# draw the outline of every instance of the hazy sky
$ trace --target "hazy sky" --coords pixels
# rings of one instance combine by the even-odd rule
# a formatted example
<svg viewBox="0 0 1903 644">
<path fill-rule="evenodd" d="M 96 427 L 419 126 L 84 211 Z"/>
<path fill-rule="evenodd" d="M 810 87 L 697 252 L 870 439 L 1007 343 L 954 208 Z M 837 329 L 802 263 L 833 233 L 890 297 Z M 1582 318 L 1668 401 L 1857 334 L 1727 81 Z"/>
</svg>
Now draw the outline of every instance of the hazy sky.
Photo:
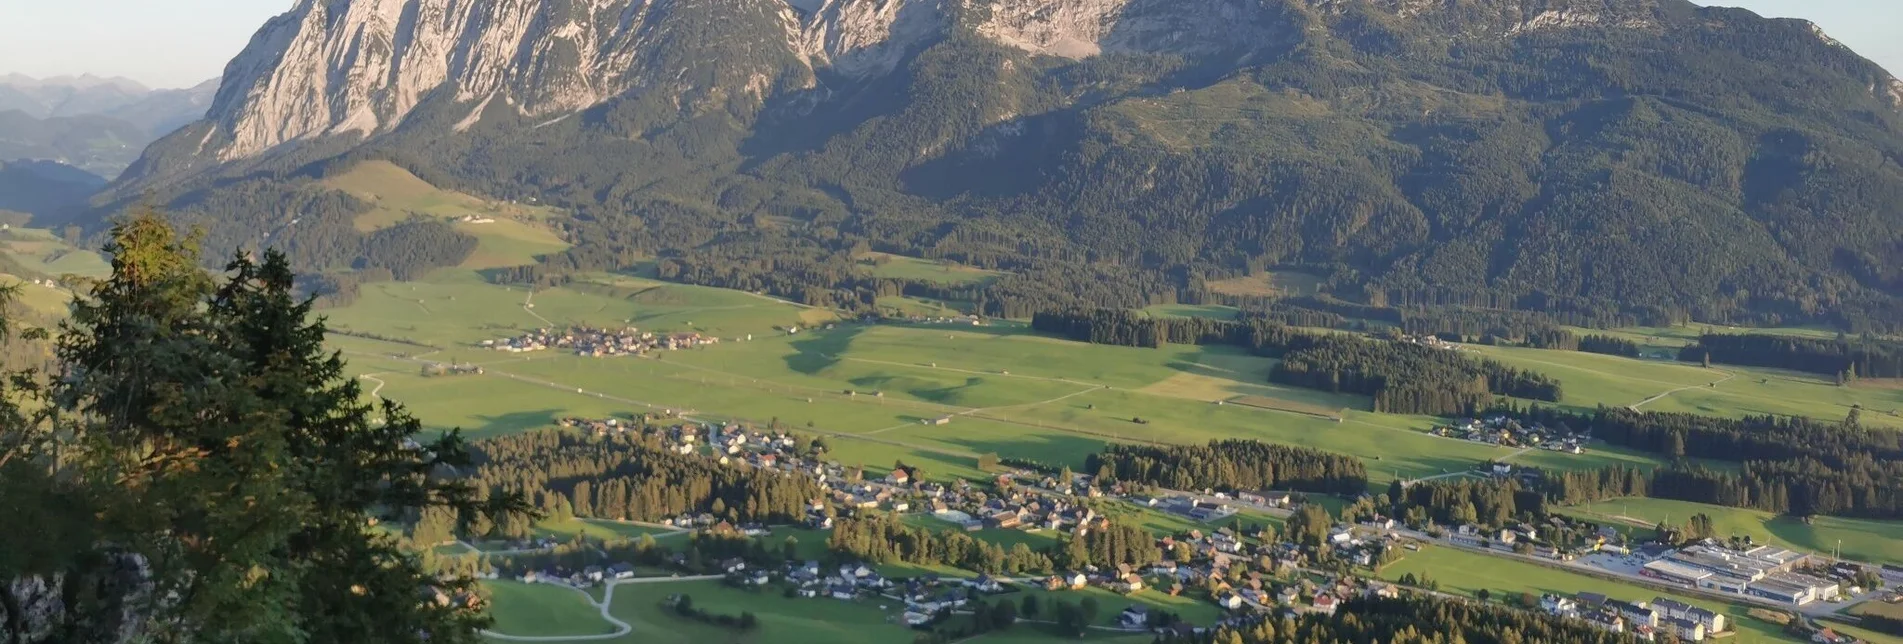
<svg viewBox="0 0 1903 644">
<path fill-rule="evenodd" d="M 14 72 L 37 76 L 89 73 L 126 77 L 157 87 L 180 87 L 215 77 L 266 19 L 291 7 L 292 0 L 0 0 L 0 74 Z M 1903 73 L 1903 0 L 1699 0 L 1705 4 L 1744 6 L 1767 16 L 1808 18 L 1820 24 L 1829 34 L 1896 73 Z"/>
</svg>

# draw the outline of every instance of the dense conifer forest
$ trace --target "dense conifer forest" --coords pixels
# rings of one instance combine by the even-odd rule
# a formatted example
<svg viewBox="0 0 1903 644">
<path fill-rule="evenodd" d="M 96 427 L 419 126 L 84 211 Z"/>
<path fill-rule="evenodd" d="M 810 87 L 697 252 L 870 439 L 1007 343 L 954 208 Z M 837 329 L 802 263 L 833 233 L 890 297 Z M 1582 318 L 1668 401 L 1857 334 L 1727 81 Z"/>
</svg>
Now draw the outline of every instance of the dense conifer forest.
<svg viewBox="0 0 1903 644">
<path fill-rule="evenodd" d="M 485 440 L 474 445 L 475 467 L 470 482 L 493 493 L 519 493 L 544 509 L 569 509 L 574 516 L 624 520 L 657 521 L 689 513 L 709 512 L 719 518 L 739 522 L 795 523 L 803 519 L 811 501 L 823 498 L 823 492 L 815 478 L 768 469 L 727 467 L 697 455 L 681 455 L 661 449 L 658 437 L 632 432 L 597 437 L 570 430 L 547 430 Z"/>
<path fill-rule="evenodd" d="M 1714 363 L 1787 369 L 1837 377 L 1840 382 L 1860 378 L 1903 378 L 1903 345 L 1893 342 L 1864 338 L 1815 339 L 1765 334 L 1707 334 L 1701 336 L 1697 343 L 1684 347 L 1679 354 L 1679 360 L 1691 362 L 1707 361 Z"/>
<path fill-rule="evenodd" d="M 1198 446 L 1171 446 L 1112 444 L 1087 458 L 1084 470 L 1115 480 L 1179 490 L 1212 488 L 1226 490 L 1282 490 L 1337 494 L 1356 494 L 1366 490 L 1367 476 L 1364 465 L 1359 458 L 1307 448 L 1286 446 L 1250 440 L 1224 440 Z"/>
<path fill-rule="evenodd" d="M 1687 466 L 1662 469 L 1653 475 L 1646 495 L 1807 516 L 1815 514 L 1879 518 L 1903 518 L 1903 434 L 1890 430 L 1858 426 L 1853 415 L 1840 424 L 1795 417 L 1751 417 L 1735 419 L 1689 414 L 1632 411 L 1624 408 L 1601 408 L 1591 414 L 1537 407 L 1521 410 L 1497 410 L 1525 420 L 1590 431 L 1595 438 L 1614 444 L 1657 453 L 1672 459 L 1699 458 L 1740 463 L 1737 473 Z"/>
</svg>

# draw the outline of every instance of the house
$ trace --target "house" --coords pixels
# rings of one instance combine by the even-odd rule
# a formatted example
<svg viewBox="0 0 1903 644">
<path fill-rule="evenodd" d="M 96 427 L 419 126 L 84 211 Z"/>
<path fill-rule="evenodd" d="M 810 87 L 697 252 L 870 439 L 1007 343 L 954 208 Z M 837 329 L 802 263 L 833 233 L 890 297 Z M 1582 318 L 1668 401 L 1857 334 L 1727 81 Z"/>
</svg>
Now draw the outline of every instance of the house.
<svg viewBox="0 0 1903 644">
<path fill-rule="evenodd" d="M 1541 608 L 1551 614 L 1565 616 L 1577 614 L 1579 610 L 1579 604 L 1572 599 L 1552 594 L 1546 594 L 1541 597 Z"/>
<path fill-rule="evenodd" d="M 770 581 L 770 577 L 767 572 L 760 570 L 756 570 L 747 580 L 749 584 L 757 586 L 765 585 Z"/>
<path fill-rule="evenodd" d="M 1651 609 L 1642 602 L 1634 603 L 1614 600 L 1607 603 L 1606 608 L 1615 611 L 1628 622 L 1636 625 L 1657 626 L 1659 621 L 1658 611 Z"/>
<path fill-rule="evenodd" d="M 1082 589 L 1088 585 L 1088 577 L 1083 573 L 1074 571 L 1063 577 L 1063 579 L 1070 589 Z"/>
<path fill-rule="evenodd" d="M 608 569 L 608 574 L 614 579 L 628 579 L 634 576 L 635 569 L 631 564 L 625 563 L 617 563 L 612 565 Z"/>
<path fill-rule="evenodd" d="M 1338 599 L 1332 595 L 1326 594 L 1320 594 L 1315 597 L 1312 603 L 1312 612 L 1330 615 L 1335 614 L 1338 606 Z"/>
<path fill-rule="evenodd" d="M 973 588 L 981 592 L 994 593 L 1002 591 L 1002 586 L 998 580 L 987 575 L 980 575 L 972 584 Z"/>
<path fill-rule="evenodd" d="M 929 614 L 910 611 L 906 611 L 903 615 L 903 622 L 908 626 L 916 627 L 924 624 L 930 621 L 931 617 Z"/>
<path fill-rule="evenodd" d="M 1666 618 L 1698 622 L 1707 634 L 1713 634 L 1724 631 L 1727 626 L 1725 615 L 1674 600 L 1660 597 L 1653 600 L 1651 606 Z"/>
<path fill-rule="evenodd" d="M 1366 591 L 1367 596 L 1373 598 L 1386 598 L 1390 599 L 1399 597 L 1399 592 L 1397 588 L 1391 584 L 1379 583 L 1370 583 Z"/>
<path fill-rule="evenodd" d="M 886 478 L 886 482 L 893 485 L 907 485 L 910 481 L 910 475 L 905 469 L 895 469 L 890 472 Z"/>
<path fill-rule="evenodd" d="M 818 596 L 819 590 L 816 588 L 808 586 L 810 587 L 801 587 L 796 591 L 798 596 L 804 598 L 814 598 Z"/>
<path fill-rule="evenodd" d="M 1149 622 L 1149 613 L 1146 606 L 1134 604 L 1121 611 L 1118 621 L 1119 626 L 1128 629 L 1136 629 L 1146 627 Z"/>
<path fill-rule="evenodd" d="M 848 584 L 835 584 L 830 586 L 828 592 L 829 596 L 835 599 L 846 600 L 854 599 L 856 595 L 854 587 Z"/>
<path fill-rule="evenodd" d="M 729 558 L 718 563 L 721 569 L 728 573 L 733 573 L 741 571 L 746 568 L 746 563 L 743 559 L 737 558 Z"/>
<path fill-rule="evenodd" d="M 1149 570 L 1152 574 L 1172 576 L 1176 575 L 1178 568 L 1177 562 L 1173 561 L 1160 561 L 1151 565 Z"/>
<path fill-rule="evenodd" d="M 1856 641 L 1855 638 L 1839 634 L 1830 628 L 1824 628 L 1812 634 L 1811 641 L 1820 644 L 1848 644 Z"/>
<path fill-rule="evenodd" d="M 1128 573 L 1123 576 L 1112 584 L 1113 588 L 1121 592 L 1130 593 L 1142 591 L 1145 585 L 1141 576 L 1134 573 Z"/>
<path fill-rule="evenodd" d="M 603 580 L 604 576 L 604 569 L 599 566 L 595 566 L 591 565 L 586 567 L 583 572 L 583 578 L 592 582 L 599 582 Z"/>
<path fill-rule="evenodd" d="M 1240 608 L 1242 604 L 1242 600 L 1240 596 L 1234 593 L 1223 593 L 1215 597 L 1216 604 L 1226 609 L 1234 610 Z"/>
<path fill-rule="evenodd" d="M 1663 625 L 1676 635 L 1680 641 L 1689 642 L 1696 642 L 1703 641 L 1707 634 L 1705 627 L 1702 623 L 1690 620 L 1671 618 L 1667 618 Z"/>
</svg>

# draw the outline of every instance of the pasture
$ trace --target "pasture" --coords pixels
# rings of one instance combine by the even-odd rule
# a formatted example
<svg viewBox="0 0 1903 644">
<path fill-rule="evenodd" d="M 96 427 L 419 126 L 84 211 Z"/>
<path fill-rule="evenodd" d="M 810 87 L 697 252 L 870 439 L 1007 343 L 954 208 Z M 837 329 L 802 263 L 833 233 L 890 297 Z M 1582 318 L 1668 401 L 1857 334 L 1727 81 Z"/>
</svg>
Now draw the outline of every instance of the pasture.
<svg viewBox="0 0 1903 644">
<path fill-rule="evenodd" d="M 1803 416 L 1830 421 L 1843 420 L 1853 405 L 1863 405 L 1862 419 L 1866 425 L 1903 429 L 1903 389 L 1883 386 L 1841 386 L 1814 375 L 1780 370 L 1716 365 L 1711 368 L 1672 361 L 1634 359 L 1582 352 L 1506 347 L 1468 346 L 1475 354 L 1521 368 L 1539 371 L 1562 381 L 1565 406 L 1588 410 L 1597 406 L 1635 406 L 1648 411 L 1679 412 L 1732 417 L 1770 414 Z"/>
<path fill-rule="evenodd" d="M 884 599 L 885 608 L 873 600 L 846 601 L 830 599 L 785 598 L 777 589 L 739 589 L 726 587 L 716 580 L 672 583 L 626 584 L 616 587 L 610 612 L 635 628 L 624 638 L 606 641 L 651 644 L 755 643 L 824 644 L 876 644 L 911 641 L 912 632 L 896 621 L 899 602 Z M 758 618 L 759 628 L 749 633 L 684 619 L 667 612 L 661 603 L 676 594 L 689 595 L 695 608 L 715 614 L 735 615 L 750 611 Z"/>
<path fill-rule="evenodd" d="M 1505 601 L 1529 592 L 1536 597 L 1544 593 L 1571 596 L 1580 592 L 1597 592 L 1611 598 L 1629 601 L 1650 601 L 1655 597 L 1667 597 L 1726 614 L 1737 633 L 1732 642 L 1750 644 L 1801 641 L 1784 635 L 1776 626 L 1747 617 L 1748 606 L 1663 592 L 1633 583 L 1606 579 L 1516 560 L 1473 553 L 1442 545 L 1430 545 L 1382 568 L 1378 573 L 1379 578 L 1394 581 L 1408 574 L 1427 577 L 1439 583 L 1441 592 L 1473 597 L 1481 590 L 1489 591 L 1491 601 Z"/>
<path fill-rule="evenodd" d="M 1649 528 L 1661 522 L 1683 526 L 1693 514 L 1702 513 L 1712 518 L 1715 531 L 1721 536 L 1749 536 L 1759 542 L 1807 552 L 1829 554 L 1841 547 L 1842 556 L 1856 560 L 1903 565 L 1903 522 L 1815 516 L 1808 524 L 1795 518 L 1753 510 L 1662 499 L 1628 498 L 1611 500 L 1570 508 L 1570 512 L 1595 518 L 1623 521 L 1635 527 Z"/>
<path fill-rule="evenodd" d="M 490 631 L 508 635 L 538 637 L 587 636 L 614 633 L 616 628 L 600 617 L 599 609 L 591 605 L 586 594 L 570 588 L 544 584 L 528 584 L 512 581 L 492 580 L 482 582 L 482 586 L 491 596 L 489 615 L 496 621 Z"/>
</svg>

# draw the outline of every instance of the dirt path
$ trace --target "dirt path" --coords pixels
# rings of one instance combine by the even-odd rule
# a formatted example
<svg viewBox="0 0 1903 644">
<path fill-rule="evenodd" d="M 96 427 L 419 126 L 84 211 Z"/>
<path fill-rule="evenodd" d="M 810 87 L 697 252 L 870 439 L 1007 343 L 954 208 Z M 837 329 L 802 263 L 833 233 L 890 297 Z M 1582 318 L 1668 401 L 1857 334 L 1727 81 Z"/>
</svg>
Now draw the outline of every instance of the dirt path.
<svg viewBox="0 0 1903 644">
<path fill-rule="evenodd" d="M 360 375 L 359 378 L 377 383 L 376 385 L 369 393 L 370 396 L 381 398 L 379 392 L 387 383 L 377 376 L 385 375 L 384 371 L 379 373 Z"/>
<path fill-rule="evenodd" d="M 555 323 L 540 315 L 533 310 L 533 297 L 534 291 L 531 287 L 528 291 L 522 306 L 523 310 L 531 316 L 541 321 L 545 324 L 554 327 Z"/>
<path fill-rule="evenodd" d="M 613 616 L 610 611 L 615 588 L 625 584 L 670 583 L 713 580 L 722 579 L 721 575 L 704 575 L 700 576 L 662 577 L 607 581 L 603 598 L 598 602 L 581 589 L 561 584 L 549 584 L 573 590 L 583 595 L 591 605 L 597 608 L 602 619 L 615 627 L 616 632 L 606 634 L 571 636 L 521 636 L 505 634 L 486 630 L 481 631 L 484 636 L 500 640 L 528 642 L 573 642 L 606 640 L 620 638 L 632 632 L 633 626 Z"/>
<path fill-rule="evenodd" d="M 1638 411 L 1641 406 L 1657 401 L 1679 392 L 1716 386 L 1732 379 L 1736 377 L 1737 373 L 1719 372 L 1726 373 L 1725 378 L 1705 384 L 1681 387 L 1658 394 L 1629 406 L 1628 408 L 1633 411 Z"/>
</svg>

